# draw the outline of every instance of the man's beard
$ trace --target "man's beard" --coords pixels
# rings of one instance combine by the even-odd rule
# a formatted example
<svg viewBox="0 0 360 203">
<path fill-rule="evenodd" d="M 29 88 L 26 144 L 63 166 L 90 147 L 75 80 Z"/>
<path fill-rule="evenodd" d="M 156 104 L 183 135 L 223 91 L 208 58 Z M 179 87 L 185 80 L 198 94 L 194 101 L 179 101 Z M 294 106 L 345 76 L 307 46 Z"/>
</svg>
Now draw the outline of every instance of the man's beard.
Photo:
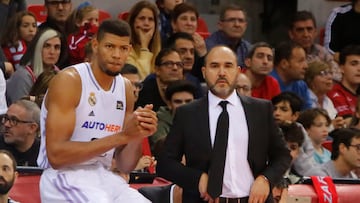
<svg viewBox="0 0 360 203">
<path fill-rule="evenodd" d="M 99 65 L 100 68 L 102 72 L 103 72 L 109 76 L 115 77 L 116 76 L 120 74 L 120 70 L 118 71 L 111 71 L 105 67 L 101 65 Z"/>
<path fill-rule="evenodd" d="M 3 177 L 4 176 L 0 176 L 0 178 L 3 182 L 4 183 L 0 183 L 0 194 L 3 195 L 7 194 L 12 187 L 14 183 L 15 179 L 15 174 L 12 179 L 10 181 L 6 181 Z"/>
</svg>

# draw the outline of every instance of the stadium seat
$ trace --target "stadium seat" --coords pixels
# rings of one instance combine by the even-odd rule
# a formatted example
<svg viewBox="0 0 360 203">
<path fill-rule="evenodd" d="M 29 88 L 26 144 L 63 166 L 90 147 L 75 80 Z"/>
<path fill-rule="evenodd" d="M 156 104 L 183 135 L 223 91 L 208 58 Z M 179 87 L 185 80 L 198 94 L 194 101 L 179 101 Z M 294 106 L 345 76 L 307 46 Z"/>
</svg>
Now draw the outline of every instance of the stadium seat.
<svg viewBox="0 0 360 203">
<path fill-rule="evenodd" d="M 322 146 L 331 152 L 332 150 L 332 141 L 330 140 L 328 140 L 324 142 L 323 141 Z"/>
<path fill-rule="evenodd" d="M 30 4 L 27 9 L 27 10 L 31 12 L 36 16 L 36 21 L 37 19 L 38 24 L 40 24 L 45 21 L 46 21 L 47 16 L 47 12 L 45 6 L 42 4 Z"/>
<path fill-rule="evenodd" d="M 125 11 L 118 14 L 118 19 L 119 19 L 127 21 L 128 15 L 129 17 L 129 12 L 127 11 Z"/>
<path fill-rule="evenodd" d="M 99 23 L 100 23 L 106 19 L 113 17 L 111 15 L 111 14 L 106 11 L 99 9 Z"/>
</svg>

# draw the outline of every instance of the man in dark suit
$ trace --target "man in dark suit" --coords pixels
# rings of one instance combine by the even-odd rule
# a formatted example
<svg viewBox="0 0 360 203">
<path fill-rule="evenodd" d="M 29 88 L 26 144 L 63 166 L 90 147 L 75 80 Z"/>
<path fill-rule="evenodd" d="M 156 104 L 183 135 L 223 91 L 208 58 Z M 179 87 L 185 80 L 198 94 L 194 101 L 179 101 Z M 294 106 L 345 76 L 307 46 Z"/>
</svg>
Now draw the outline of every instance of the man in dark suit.
<svg viewBox="0 0 360 203">
<path fill-rule="evenodd" d="M 161 176 L 173 182 L 183 188 L 183 202 L 212 202 L 216 201 L 223 202 L 260 202 L 271 201 L 270 186 L 279 181 L 289 166 L 291 159 L 289 152 L 282 138 L 278 133 L 277 127 L 273 119 L 273 113 L 271 103 L 267 101 L 237 95 L 235 89 L 237 76 L 239 72 L 236 56 L 231 49 L 224 46 L 217 46 L 210 51 L 205 60 L 205 65 L 202 69 L 203 75 L 210 90 L 206 97 L 178 108 L 174 119 L 174 123 L 166 140 L 163 154 L 158 158 L 157 173 Z M 216 171 L 211 172 L 211 168 L 219 162 L 212 163 L 215 147 L 217 122 L 219 115 L 223 113 L 218 102 L 226 100 L 229 124 L 228 136 L 223 173 Z M 208 193 L 212 175 L 217 173 L 223 174 L 222 188 L 219 196 Z M 181 164 L 182 155 L 185 155 L 186 165 Z"/>
</svg>

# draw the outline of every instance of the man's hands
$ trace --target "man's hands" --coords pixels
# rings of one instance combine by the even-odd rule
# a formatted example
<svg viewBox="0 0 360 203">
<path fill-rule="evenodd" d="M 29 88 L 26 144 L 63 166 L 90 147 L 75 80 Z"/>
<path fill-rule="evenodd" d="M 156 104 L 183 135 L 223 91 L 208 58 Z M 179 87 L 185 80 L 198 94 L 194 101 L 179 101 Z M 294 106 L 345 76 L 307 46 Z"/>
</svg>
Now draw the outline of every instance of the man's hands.
<svg viewBox="0 0 360 203">
<path fill-rule="evenodd" d="M 144 107 L 138 107 L 133 113 L 130 117 L 125 124 L 123 131 L 126 136 L 131 139 L 132 138 L 143 138 L 151 135 L 155 133 L 157 129 L 157 118 L 156 113 L 152 110 L 153 106 L 152 104 L 149 104 Z"/>
<path fill-rule="evenodd" d="M 270 190 L 270 186 L 268 181 L 266 177 L 262 175 L 259 175 L 255 180 L 252 186 L 251 187 L 249 198 L 249 203 L 264 203 L 266 200 L 269 194 Z"/>
<path fill-rule="evenodd" d="M 199 185 L 198 188 L 199 186 L 200 197 L 203 198 L 204 201 L 208 201 L 209 203 L 213 203 L 214 201 L 211 196 L 207 193 L 208 179 L 208 175 L 206 173 L 202 173 L 202 174 L 199 181 Z"/>
</svg>

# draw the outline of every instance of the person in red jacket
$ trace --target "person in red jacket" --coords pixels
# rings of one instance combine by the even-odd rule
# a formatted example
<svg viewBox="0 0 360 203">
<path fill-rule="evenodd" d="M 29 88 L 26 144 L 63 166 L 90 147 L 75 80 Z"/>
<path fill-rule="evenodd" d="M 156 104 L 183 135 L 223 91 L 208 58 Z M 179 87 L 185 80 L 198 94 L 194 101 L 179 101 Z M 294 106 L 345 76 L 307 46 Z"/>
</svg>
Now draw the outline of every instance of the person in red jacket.
<svg viewBox="0 0 360 203">
<path fill-rule="evenodd" d="M 85 56 L 85 46 L 92 38 L 97 32 L 99 24 L 99 10 L 91 5 L 89 2 L 85 2 L 80 4 L 76 10 L 74 10 L 67 20 L 67 30 L 71 33 L 68 37 L 67 41 L 68 45 L 69 59 L 70 64 L 75 64 L 84 62 Z"/>
</svg>

